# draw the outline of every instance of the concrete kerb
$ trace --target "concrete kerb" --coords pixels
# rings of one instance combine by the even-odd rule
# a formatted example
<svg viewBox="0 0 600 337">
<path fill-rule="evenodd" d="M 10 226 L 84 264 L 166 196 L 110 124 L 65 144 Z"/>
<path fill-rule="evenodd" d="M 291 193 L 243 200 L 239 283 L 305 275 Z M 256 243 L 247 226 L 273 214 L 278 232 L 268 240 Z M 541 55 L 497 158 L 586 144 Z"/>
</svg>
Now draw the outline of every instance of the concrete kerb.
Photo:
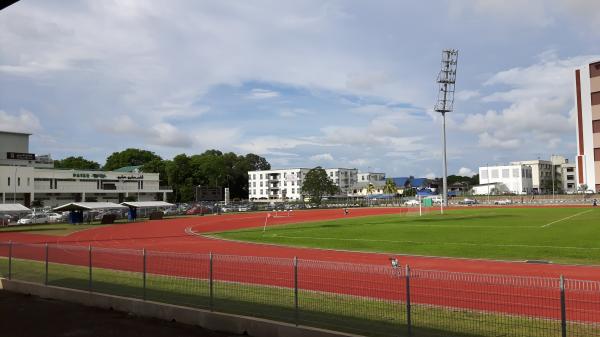
<svg viewBox="0 0 600 337">
<path fill-rule="evenodd" d="M 0 290 L 15 292 L 80 304 L 88 306 L 130 313 L 138 316 L 155 318 L 170 321 L 175 321 L 186 324 L 199 326 L 210 330 L 236 334 L 244 334 L 257 337 L 340 337 L 345 336 L 360 337 L 360 335 L 350 334 L 274 321 L 270 320 L 238 315 L 215 312 L 211 311 L 131 298 L 52 286 L 46 286 L 35 283 L 0 278 Z"/>
</svg>

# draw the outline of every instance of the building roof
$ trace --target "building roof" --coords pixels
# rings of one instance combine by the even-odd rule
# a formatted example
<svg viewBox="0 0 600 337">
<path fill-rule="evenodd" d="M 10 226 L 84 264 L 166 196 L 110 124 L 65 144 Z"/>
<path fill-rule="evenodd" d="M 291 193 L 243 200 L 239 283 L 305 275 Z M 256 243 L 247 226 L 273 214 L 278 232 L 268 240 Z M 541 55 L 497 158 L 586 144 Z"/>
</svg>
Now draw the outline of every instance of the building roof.
<svg viewBox="0 0 600 337">
<path fill-rule="evenodd" d="M 0 213 L 17 212 L 30 212 L 32 211 L 28 208 L 20 204 L 0 204 Z"/>
<path fill-rule="evenodd" d="M 0 130 L 0 133 L 14 134 L 19 135 L 26 135 L 28 136 L 33 135 L 31 133 L 21 132 L 10 131 Z"/>
<path fill-rule="evenodd" d="M 129 207 L 138 208 L 146 208 L 165 207 L 172 207 L 176 205 L 162 201 L 143 201 L 141 202 L 122 202 L 121 205 Z"/>
<path fill-rule="evenodd" d="M 127 207 L 122 205 L 110 202 L 74 202 L 59 206 L 53 209 L 55 211 L 73 211 L 78 210 L 82 211 L 87 210 L 112 209 L 119 208 L 123 209 Z"/>
<path fill-rule="evenodd" d="M 127 166 L 119 168 L 114 170 L 114 172 L 133 172 L 138 171 L 141 169 L 142 165 L 138 165 L 136 166 Z"/>
</svg>

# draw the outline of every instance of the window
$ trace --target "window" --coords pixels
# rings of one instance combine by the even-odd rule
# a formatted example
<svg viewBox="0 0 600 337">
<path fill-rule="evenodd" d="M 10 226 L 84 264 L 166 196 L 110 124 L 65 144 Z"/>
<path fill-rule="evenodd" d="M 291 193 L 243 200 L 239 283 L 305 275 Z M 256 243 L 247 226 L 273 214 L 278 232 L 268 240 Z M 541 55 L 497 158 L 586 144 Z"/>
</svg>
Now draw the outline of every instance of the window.
<svg viewBox="0 0 600 337">
<path fill-rule="evenodd" d="M 256 187 L 256 183 L 255 180 L 252 184 L 252 187 Z"/>
<path fill-rule="evenodd" d="M 593 122 L 592 120 L 592 125 L 593 133 L 600 133 L 600 120 L 594 120 Z"/>
<path fill-rule="evenodd" d="M 514 168 L 513 171 L 513 177 L 518 178 L 520 173 L 520 169 L 518 168 Z"/>
<path fill-rule="evenodd" d="M 252 176 L 252 180 L 253 178 L 255 181 L 256 177 L 256 174 L 253 174 Z"/>
<path fill-rule="evenodd" d="M 263 179 L 263 175 L 261 173 L 260 175 L 260 179 Z"/>
<path fill-rule="evenodd" d="M 292 194 L 295 193 L 295 189 L 293 187 L 291 190 Z"/>
<path fill-rule="evenodd" d="M 509 169 L 502 169 L 502 178 L 509 178 Z"/>
<path fill-rule="evenodd" d="M 263 187 L 263 182 L 261 180 L 260 185 L 260 187 Z"/>
<path fill-rule="evenodd" d="M 263 190 L 261 188 L 260 190 L 260 194 L 263 194 Z"/>
<path fill-rule="evenodd" d="M 491 177 L 494 178 L 499 178 L 499 173 L 497 169 L 493 169 L 491 172 Z"/>
<path fill-rule="evenodd" d="M 294 186 L 295 184 L 293 180 L 291 183 L 291 186 Z"/>
<path fill-rule="evenodd" d="M 591 105 L 600 105 L 600 91 L 599 91 L 591 94 Z"/>
<path fill-rule="evenodd" d="M 18 177 L 17 180 L 17 186 L 20 186 L 21 184 L 20 185 L 21 181 L 20 177 Z"/>
<path fill-rule="evenodd" d="M 27 186 L 30 186 L 30 177 L 28 177 L 27 180 Z"/>
<path fill-rule="evenodd" d="M 488 179 L 488 171 L 486 170 L 482 170 L 481 173 L 481 178 L 484 179 Z"/>
<path fill-rule="evenodd" d="M 11 180 L 9 176 L 8 178 L 7 185 L 10 186 L 11 184 Z"/>
<path fill-rule="evenodd" d="M 600 162 L 600 148 L 595 148 L 594 151 L 594 161 L 598 162 L 599 160 Z"/>
</svg>

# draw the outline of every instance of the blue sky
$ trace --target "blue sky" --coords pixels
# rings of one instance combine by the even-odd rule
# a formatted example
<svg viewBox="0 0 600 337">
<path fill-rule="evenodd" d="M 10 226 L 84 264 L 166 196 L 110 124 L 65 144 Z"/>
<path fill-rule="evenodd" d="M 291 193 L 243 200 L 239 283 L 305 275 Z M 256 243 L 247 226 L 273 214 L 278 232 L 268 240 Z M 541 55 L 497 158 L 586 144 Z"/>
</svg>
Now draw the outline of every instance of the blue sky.
<svg viewBox="0 0 600 337">
<path fill-rule="evenodd" d="M 448 117 L 449 173 L 470 174 L 482 165 L 562 155 L 572 159 L 575 154 L 575 127 L 573 115 L 573 68 L 600 57 L 600 13 L 591 9 L 591 0 L 476 1 L 170 1 L 45 1 L 27 0 L 0 11 L 0 129 L 32 132 L 31 150 L 39 154 L 50 153 L 55 159 L 77 154 L 102 162 L 108 154 L 129 147 L 147 148 L 168 159 L 179 153 L 199 153 L 212 148 L 241 153 L 253 152 L 264 156 L 276 167 L 349 167 L 387 172 L 389 176 L 429 176 L 441 174 L 440 118 L 432 111 L 437 91 L 436 80 L 442 48 L 460 49 L 455 110 Z"/>
</svg>

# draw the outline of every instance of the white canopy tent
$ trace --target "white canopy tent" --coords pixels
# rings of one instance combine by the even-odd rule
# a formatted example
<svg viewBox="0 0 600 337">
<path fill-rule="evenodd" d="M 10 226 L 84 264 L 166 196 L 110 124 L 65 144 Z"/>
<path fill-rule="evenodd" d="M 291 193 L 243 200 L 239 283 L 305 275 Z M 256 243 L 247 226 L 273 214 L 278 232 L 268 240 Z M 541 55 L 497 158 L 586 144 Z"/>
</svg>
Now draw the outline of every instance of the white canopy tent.
<svg viewBox="0 0 600 337">
<path fill-rule="evenodd" d="M 87 211 L 109 209 L 125 209 L 126 207 L 122 205 L 116 203 L 108 202 L 74 202 L 59 206 L 52 210 L 59 212 L 68 211 Z"/>
<path fill-rule="evenodd" d="M 28 208 L 20 204 L 0 204 L 0 213 L 20 213 L 31 212 L 31 209 Z"/>
<path fill-rule="evenodd" d="M 120 204 L 127 207 L 140 208 L 168 208 L 176 206 L 173 204 L 162 201 L 139 201 L 137 202 L 123 202 Z"/>
</svg>

